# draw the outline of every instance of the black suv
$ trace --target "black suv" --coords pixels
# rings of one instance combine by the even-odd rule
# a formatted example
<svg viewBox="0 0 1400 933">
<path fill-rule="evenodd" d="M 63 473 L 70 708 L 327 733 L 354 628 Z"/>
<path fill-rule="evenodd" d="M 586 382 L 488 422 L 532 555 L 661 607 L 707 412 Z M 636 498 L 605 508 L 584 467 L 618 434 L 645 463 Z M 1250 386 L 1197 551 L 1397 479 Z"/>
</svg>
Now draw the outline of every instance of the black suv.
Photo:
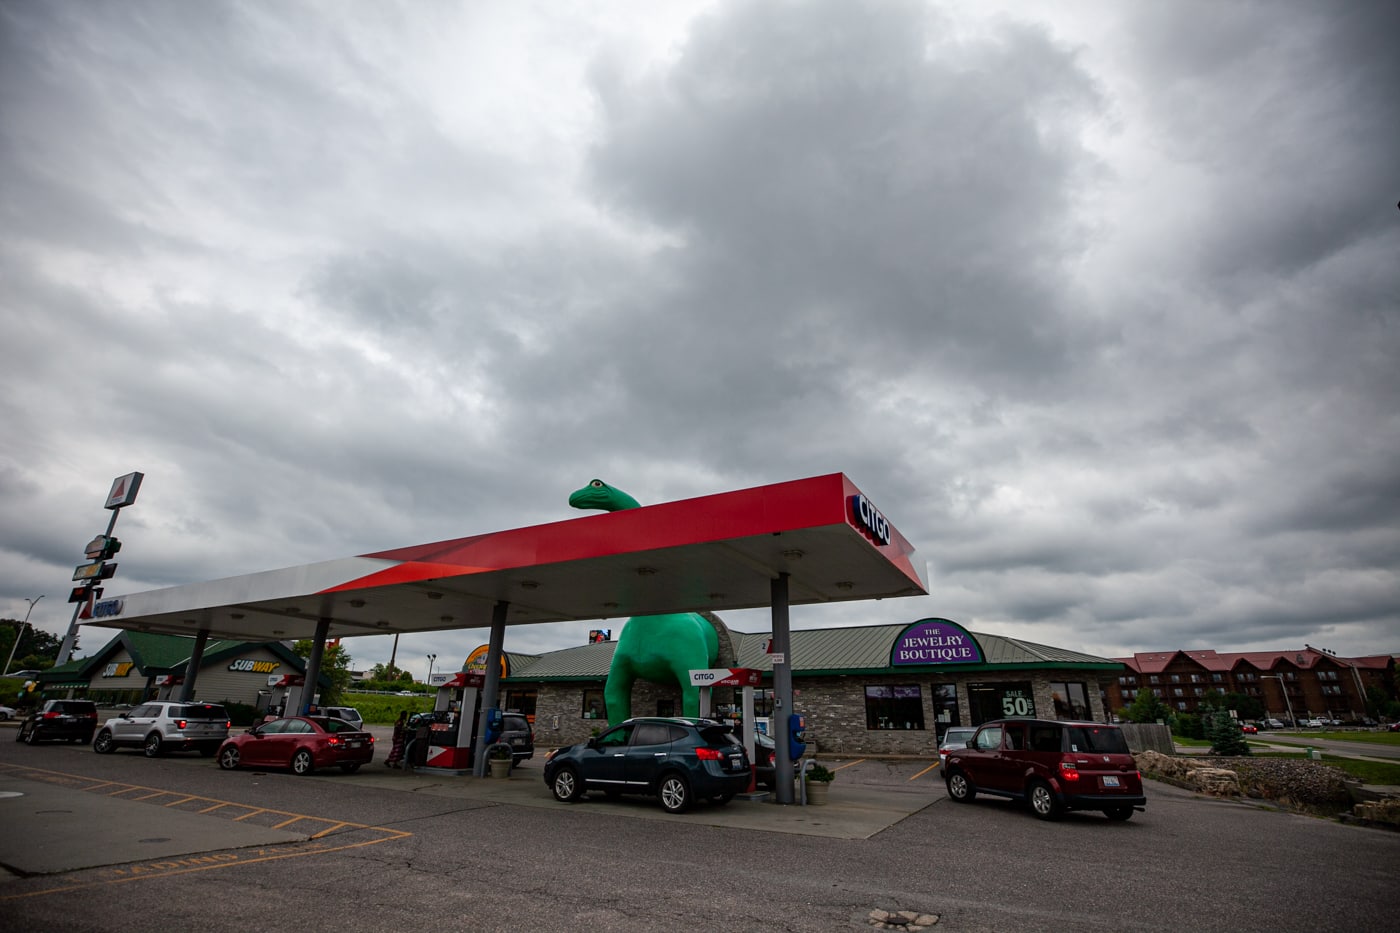
<svg viewBox="0 0 1400 933">
<path fill-rule="evenodd" d="M 513 765 L 517 765 L 522 761 L 533 757 L 534 747 L 534 735 L 528 719 L 524 714 L 507 712 L 503 714 L 502 733 L 498 740 L 511 746 Z"/>
<path fill-rule="evenodd" d="M 16 734 L 16 740 L 32 744 L 42 740 L 64 740 L 83 743 L 90 742 L 96 729 L 98 717 L 95 703 L 87 700 L 48 700 L 23 720 Z"/>
<path fill-rule="evenodd" d="M 744 746 L 726 723 L 707 719 L 670 717 L 630 719 L 585 742 L 549 752 L 543 778 L 557 799 L 568 802 L 579 800 L 588 791 L 600 791 L 611 797 L 626 793 L 656 795 L 666 811 L 677 814 L 688 809 L 697 798 L 724 804 L 749 787 L 751 768 Z"/>
</svg>

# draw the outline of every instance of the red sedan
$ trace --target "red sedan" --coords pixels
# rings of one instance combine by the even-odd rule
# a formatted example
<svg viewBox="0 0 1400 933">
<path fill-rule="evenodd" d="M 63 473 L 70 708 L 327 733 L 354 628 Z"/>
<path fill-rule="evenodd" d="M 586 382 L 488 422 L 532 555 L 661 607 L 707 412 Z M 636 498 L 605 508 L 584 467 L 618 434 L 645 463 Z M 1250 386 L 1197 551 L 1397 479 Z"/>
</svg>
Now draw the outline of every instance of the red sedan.
<svg viewBox="0 0 1400 933">
<path fill-rule="evenodd" d="M 221 768 L 234 769 L 243 766 L 289 768 L 297 775 L 309 774 L 316 769 L 336 766 L 346 773 L 353 773 L 373 758 L 375 737 L 340 718 L 317 717 L 289 717 L 262 723 L 242 734 L 230 737 L 219 747 L 218 760 Z"/>
<path fill-rule="evenodd" d="M 1257 726 L 1250 724 L 1243 724 L 1241 727 L 1243 734 L 1257 734 L 1258 732 Z"/>
</svg>

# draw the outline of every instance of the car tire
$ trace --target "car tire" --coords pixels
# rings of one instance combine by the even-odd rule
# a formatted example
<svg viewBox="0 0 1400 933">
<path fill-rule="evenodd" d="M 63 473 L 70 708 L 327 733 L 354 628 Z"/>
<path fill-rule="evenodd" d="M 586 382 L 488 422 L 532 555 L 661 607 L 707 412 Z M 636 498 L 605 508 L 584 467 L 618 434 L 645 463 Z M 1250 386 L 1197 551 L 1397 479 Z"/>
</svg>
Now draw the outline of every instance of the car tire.
<svg viewBox="0 0 1400 933">
<path fill-rule="evenodd" d="M 39 739 L 39 732 L 37 728 L 32 728 L 24 738 L 25 743 L 29 745 L 34 745 L 38 743 Z"/>
<path fill-rule="evenodd" d="M 976 799 L 977 792 L 975 787 L 963 771 L 959 770 L 954 770 L 948 773 L 945 784 L 949 798 L 958 803 L 969 803 Z"/>
<path fill-rule="evenodd" d="M 235 746 L 231 745 L 223 748 L 220 752 L 218 758 L 219 767 L 226 770 L 233 770 L 238 768 L 240 763 L 240 754 L 239 749 Z"/>
<path fill-rule="evenodd" d="M 1058 821 L 1064 816 L 1064 805 L 1048 784 L 1038 780 L 1031 783 L 1028 788 L 1027 797 L 1032 812 L 1040 819 L 1048 821 Z"/>
<path fill-rule="evenodd" d="M 553 794 L 557 800 L 570 803 L 578 801 L 583 795 L 583 785 L 576 770 L 570 767 L 563 767 L 556 772 L 550 786 Z"/>
<path fill-rule="evenodd" d="M 151 758 L 156 758 L 161 756 L 162 752 L 162 738 L 159 733 L 154 732 L 146 737 L 143 747 L 143 751 L 146 757 Z"/>
<path fill-rule="evenodd" d="M 16 731 L 15 739 L 16 743 L 24 740 L 24 732 L 22 727 Z"/>
<path fill-rule="evenodd" d="M 1110 807 L 1104 811 L 1107 818 L 1114 821 L 1126 821 L 1130 820 L 1134 812 L 1133 807 L 1129 806 Z"/>
<path fill-rule="evenodd" d="M 686 778 L 678 773 L 672 772 L 662 776 L 659 782 L 657 792 L 661 805 L 668 813 L 682 813 L 689 809 L 692 801 L 689 783 Z"/>
<path fill-rule="evenodd" d="M 110 754 L 115 752 L 116 746 L 110 730 L 104 729 L 99 732 L 94 741 L 93 746 L 94 751 L 99 754 Z"/>
<path fill-rule="evenodd" d="M 314 769 L 314 761 L 311 753 L 305 749 L 301 749 L 294 754 L 291 760 L 291 769 L 293 773 L 299 776 L 303 776 L 311 774 Z"/>
<path fill-rule="evenodd" d="M 346 774 L 354 774 L 360 769 L 361 763 L 356 762 L 354 763 L 343 763 L 339 765 L 341 771 Z"/>
</svg>

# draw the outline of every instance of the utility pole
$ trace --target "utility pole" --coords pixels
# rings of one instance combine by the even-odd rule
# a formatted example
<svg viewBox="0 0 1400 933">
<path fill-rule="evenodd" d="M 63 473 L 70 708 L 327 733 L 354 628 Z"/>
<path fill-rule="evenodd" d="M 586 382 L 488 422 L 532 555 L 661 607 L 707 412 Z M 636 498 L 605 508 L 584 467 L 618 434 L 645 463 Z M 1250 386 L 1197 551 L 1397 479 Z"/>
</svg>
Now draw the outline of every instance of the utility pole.
<svg viewBox="0 0 1400 933">
<path fill-rule="evenodd" d="M 38 601 L 44 598 L 43 593 L 40 596 L 34 599 L 25 598 L 29 605 L 24 619 L 16 634 L 15 640 L 5 666 L 4 671 L 4 675 L 8 675 L 12 663 L 18 646 L 29 620 L 30 616 L 34 607 Z"/>
</svg>

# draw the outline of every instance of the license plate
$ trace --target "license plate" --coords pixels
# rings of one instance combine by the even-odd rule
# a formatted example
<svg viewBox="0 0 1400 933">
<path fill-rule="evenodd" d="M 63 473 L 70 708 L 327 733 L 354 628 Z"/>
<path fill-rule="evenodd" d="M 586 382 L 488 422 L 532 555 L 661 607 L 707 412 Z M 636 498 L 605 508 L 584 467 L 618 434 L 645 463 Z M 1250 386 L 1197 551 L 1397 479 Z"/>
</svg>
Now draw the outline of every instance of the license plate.
<svg viewBox="0 0 1400 933">
<path fill-rule="evenodd" d="M 730 762 L 731 770 L 738 770 L 742 768 L 742 758 L 738 756 L 731 756 Z"/>
<path fill-rule="evenodd" d="M 361 747 L 363 743 L 358 740 L 352 740 L 347 743 L 348 747 L 353 748 L 357 748 Z M 1116 778 L 1115 781 L 1116 784 Z"/>
<path fill-rule="evenodd" d="M 513 739 L 511 742 L 512 745 L 517 746 L 522 746 L 525 744 L 524 739 Z"/>
<path fill-rule="evenodd" d="M 1119 787 L 1120 783 L 1118 778 L 1114 776 L 1107 776 L 1102 779 L 1105 787 Z"/>
</svg>

